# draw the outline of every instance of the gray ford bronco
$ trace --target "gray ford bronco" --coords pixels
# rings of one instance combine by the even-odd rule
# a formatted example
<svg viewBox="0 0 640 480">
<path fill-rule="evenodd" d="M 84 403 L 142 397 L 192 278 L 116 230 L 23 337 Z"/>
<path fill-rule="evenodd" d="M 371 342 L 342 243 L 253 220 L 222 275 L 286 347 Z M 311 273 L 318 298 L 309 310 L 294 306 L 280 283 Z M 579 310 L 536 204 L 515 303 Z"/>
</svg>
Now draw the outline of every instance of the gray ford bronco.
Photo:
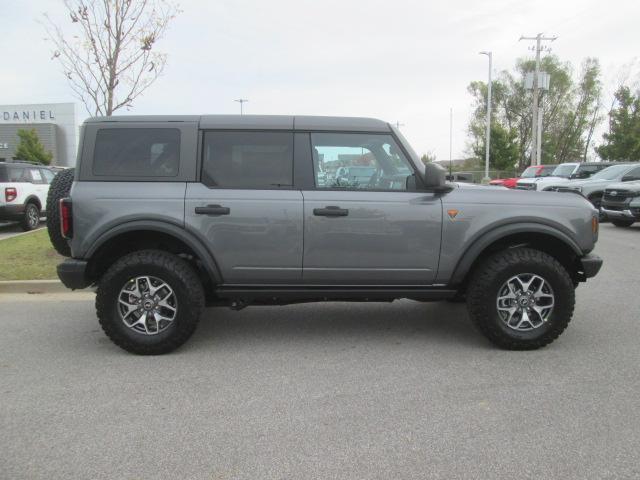
<svg viewBox="0 0 640 480">
<path fill-rule="evenodd" d="M 391 125 L 378 119 L 295 116 L 211 116 L 130 116 L 87 119 L 83 126 L 76 168 L 58 174 L 50 190 L 49 233 L 54 247 L 69 258 L 58 266 L 59 279 L 70 289 L 97 286 L 96 311 L 103 330 L 119 347 L 138 354 L 162 354 L 176 349 L 192 335 L 205 306 L 277 305 L 317 301 L 466 300 L 471 319 L 491 342 L 506 349 L 535 349 L 554 341 L 567 326 L 573 314 L 576 285 L 597 273 L 603 261 L 592 253 L 598 236 L 598 212 L 582 196 L 465 186 L 445 182 L 445 171 L 433 164 L 424 165 L 399 131 Z"/>
</svg>

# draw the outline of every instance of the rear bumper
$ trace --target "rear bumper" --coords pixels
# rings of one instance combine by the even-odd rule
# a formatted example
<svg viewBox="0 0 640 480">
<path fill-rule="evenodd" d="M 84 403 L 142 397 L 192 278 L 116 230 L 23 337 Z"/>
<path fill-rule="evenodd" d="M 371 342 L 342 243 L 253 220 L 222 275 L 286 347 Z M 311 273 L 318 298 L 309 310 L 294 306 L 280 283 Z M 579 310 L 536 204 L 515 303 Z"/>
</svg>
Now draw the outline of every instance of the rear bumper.
<svg viewBox="0 0 640 480">
<path fill-rule="evenodd" d="M 61 281 L 67 288 L 74 289 L 80 289 L 88 287 L 92 282 L 88 279 L 87 272 L 88 261 L 69 258 L 64 261 L 57 266 L 57 274 Z"/>
<path fill-rule="evenodd" d="M 595 276 L 599 271 L 602 267 L 603 261 L 599 256 L 592 254 L 588 254 L 580 258 L 581 269 L 584 279 L 591 278 Z"/>
<path fill-rule="evenodd" d="M 25 208 L 24 204 L 18 204 L 14 205 L 4 205 L 0 206 L 0 220 L 21 220 L 24 215 Z"/>
</svg>

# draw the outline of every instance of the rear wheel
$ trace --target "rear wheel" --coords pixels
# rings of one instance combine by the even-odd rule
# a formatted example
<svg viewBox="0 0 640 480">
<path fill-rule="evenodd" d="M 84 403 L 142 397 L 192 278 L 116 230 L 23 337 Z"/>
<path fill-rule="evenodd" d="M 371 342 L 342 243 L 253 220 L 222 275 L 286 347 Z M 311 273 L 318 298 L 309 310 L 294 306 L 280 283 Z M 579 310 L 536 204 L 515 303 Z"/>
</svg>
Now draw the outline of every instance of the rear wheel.
<svg viewBox="0 0 640 480">
<path fill-rule="evenodd" d="M 611 221 L 614 226 L 624 228 L 629 227 L 636 221 L 632 220 L 612 219 Z"/>
<path fill-rule="evenodd" d="M 25 231 L 30 231 L 35 229 L 39 226 L 40 220 L 40 210 L 35 203 L 28 203 L 25 207 L 23 218 L 21 222 L 21 228 Z"/>
<path fill-rule="evenodd" d="M 168 353 L 182 345 L 194 332 L 204 305 L 204 294 L 202 285 L 196 273 L 186 261 L 175 255 L 155 250 L 145 250 L 132 253 L 120 259 L 107 271 L 99 282 L 96 299 L 96 308 L 99 321 L 105 333 L 115 344 L 130 352 L 143 355 L 152 355 Z"/>
<path fill-rule="evenodd" d="M 497 253 L 488 258 L 476 271 L 470 282 L 467 292 L 467 303 L 470 316 L 478 328 L 491 342 L 502 348 L 514 350 L 530 350 L 542 347 L 552 342 L 565 330 L 571 319 L 574 310 L 575 294 L 572 280 L 565 268 L 554 258 L 543 252 L 528 248 L 516 248 Z"/>
</svg>

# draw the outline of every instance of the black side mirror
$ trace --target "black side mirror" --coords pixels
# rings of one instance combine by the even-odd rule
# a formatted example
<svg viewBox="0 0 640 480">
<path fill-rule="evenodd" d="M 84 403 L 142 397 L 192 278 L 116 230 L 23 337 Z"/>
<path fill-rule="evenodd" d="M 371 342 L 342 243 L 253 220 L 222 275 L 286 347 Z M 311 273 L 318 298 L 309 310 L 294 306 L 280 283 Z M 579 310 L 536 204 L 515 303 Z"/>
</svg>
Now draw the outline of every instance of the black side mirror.
<svg viewBox="0 0 640 480">
<path fill-rule="evenodd" d="M 427 163 L 425 166 L 424 180 L 425 188 L 429 190 L 442 191 L 447 191 L 451 189 L 446 183 L 446 170 L 441 166 L 437 164 L 433 163 Z"/>
</svg>

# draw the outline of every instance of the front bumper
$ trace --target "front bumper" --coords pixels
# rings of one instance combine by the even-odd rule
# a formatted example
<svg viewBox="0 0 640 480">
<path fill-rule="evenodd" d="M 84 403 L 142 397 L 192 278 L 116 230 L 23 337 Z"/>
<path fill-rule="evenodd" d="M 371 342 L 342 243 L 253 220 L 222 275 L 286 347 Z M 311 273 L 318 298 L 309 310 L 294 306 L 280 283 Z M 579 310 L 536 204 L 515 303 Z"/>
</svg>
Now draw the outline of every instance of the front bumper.
<svg viewBox="0 0 640 480">
<path fill-rule="evenodd" d="M 622 219 L 635 220 L 640 220 L 640 214 L 635 214 L 630 209 L 612 210 L 605 207 L 600 208 L 604 214 L 605 213 L 608 218 Z"/>
<path fill-rule="evenodd" d="M 602 266 L 603 262 L 602 258 L 594 254 L 588 254 L 580 258 L 581 276 L 585 279 L 594 277 L 598 273 Z"/>
<path fill-rule="evenodd" d="M 61 281 L 67 288 L 74 289 L 80 289 L 88 287 L 92 283 L 87 276 L 87 269 L 88 261 L 70 258 L 65 260 L 57 266 L 57 274 Z"/>
</svg>

